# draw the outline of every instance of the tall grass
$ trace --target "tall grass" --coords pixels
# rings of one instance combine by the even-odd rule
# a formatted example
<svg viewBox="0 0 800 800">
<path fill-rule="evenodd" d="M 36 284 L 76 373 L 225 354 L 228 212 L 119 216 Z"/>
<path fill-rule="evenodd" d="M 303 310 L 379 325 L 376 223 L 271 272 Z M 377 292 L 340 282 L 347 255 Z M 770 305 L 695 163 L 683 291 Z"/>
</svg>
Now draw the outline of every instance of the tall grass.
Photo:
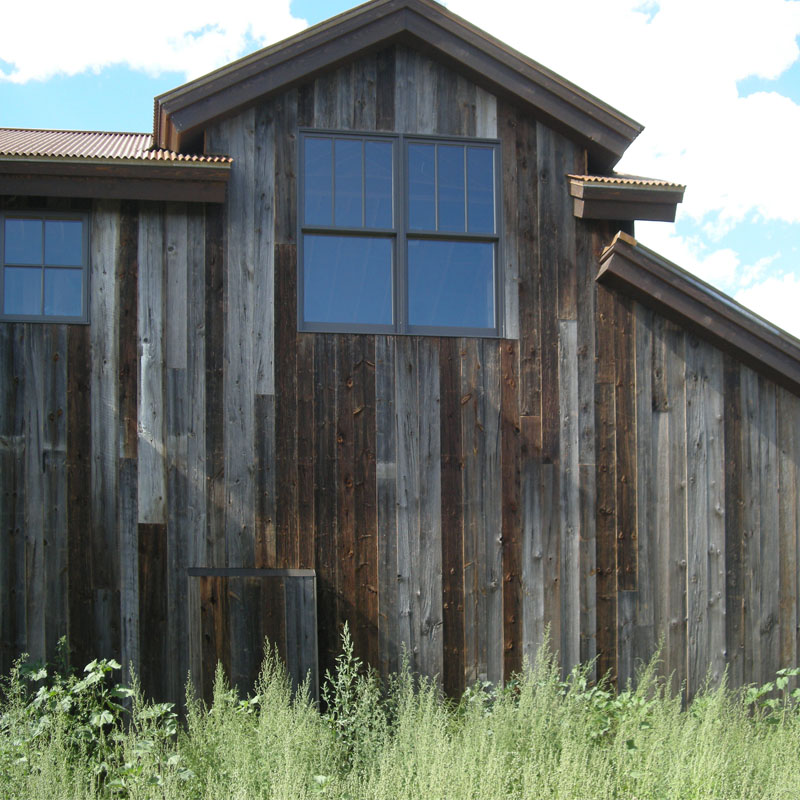
<svg viewBox="0 0 800 800">
<path fill-rule="evenodd" d="M 341 655 L 323 693 L 324 711 L 318 711 L 304 690 L 293 699 L 288 679 L 274 652 L 268 651 L 253 695 L 239 699 L 218 669 L 212 705 L 208 708 L 188 691 L 186 722 L 179 725 L 170 706 L 145 703 L 136 687 L 128 692 L 107 682 L 114 662 L 93 662 L 81 676 L 43 671 L 27 672 L 19 664 L 6 680 L 0 712 L 0 798 L 50 799 L 99 797 L 158 798 L 392 798 L 445 798 L 452 800 L 504 798 L 681 798 L 800 798 L 800 716 L 785 673 L 765 688 L 734 692 L 723 687 L 701 693 L 686 710 L 650 666 L 642 672 L 636 689 L 616 695 L 603 685 L 591 686 L 580 669 L 563 682 L 553 658 L 544 649 L 533 668 L 501 689 L 475 685 L 456 703 L 443 699 L 434 683 L 414 678 L 406 668 L 385 686 L 363 669 L 346 634 Z M 128 710 L 123 710 L 124 694 L 131 694 Z"/>
</svg>

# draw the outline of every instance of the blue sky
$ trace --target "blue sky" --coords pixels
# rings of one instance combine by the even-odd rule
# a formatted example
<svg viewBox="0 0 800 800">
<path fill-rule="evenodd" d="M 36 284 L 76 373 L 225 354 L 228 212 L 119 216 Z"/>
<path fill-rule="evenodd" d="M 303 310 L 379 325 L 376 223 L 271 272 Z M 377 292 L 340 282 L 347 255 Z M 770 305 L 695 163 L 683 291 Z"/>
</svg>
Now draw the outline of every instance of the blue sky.
<svg viewBox="0 0 800 800">
<path fill-rule="evenodd" d="M 638 223 L 637 239 L 728 293 L 800 338 L 800 196 L 793 184 L 800 132 L 800 0 L 559 0 L 491 0 L 447 0 L 449 8 L 646 125 L 619 165 L 617 170 L 687 183 L 688 188 L 676 224 Z M 153 96 L 351 7 L 354 3 L 313 0 L 270 0 L 256 5 L 249 0 L 228 0 L 224 5 L 206 0 L 133 14 L 129 6 L 86 0 L 78 14 L 67 4 L 43 0 L 34 15 L 21 3 L 5 10 L 0 36 L 0 127 L 20 127 L 144 131 L 151 130 Z"/>
</svg>

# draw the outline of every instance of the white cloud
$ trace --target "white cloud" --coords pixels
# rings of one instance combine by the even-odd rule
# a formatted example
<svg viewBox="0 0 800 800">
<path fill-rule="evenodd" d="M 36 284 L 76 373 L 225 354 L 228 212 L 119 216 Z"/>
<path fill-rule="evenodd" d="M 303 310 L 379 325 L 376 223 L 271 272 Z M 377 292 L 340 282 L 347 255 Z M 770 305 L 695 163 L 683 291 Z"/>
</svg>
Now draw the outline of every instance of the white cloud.
<svg viewBox="0 0 800 800">
<path fill-rule="evenodd" d="M 800 315 L 798 311 L 800 307 L 800 275 L 786 275 L 770 277 L 736 293 L 735 299 L 741 303 L 800 339 Z"/>
<path fill-rule="evenodd" d="M 26 4 L 12 3 L 3 8 L 3 23 L 0 27 L 0 63 L 0 80 L 22 83 L 32 80 L 43 80 L 58 74 L 70 75 L 120 64 L 152 74 L 168 71 L 183 72 L 189 80 L 240 57 L 246 50 L 280 40 L 306 27 L 306 22 L 291 15 L 289 0 L 272 0 L 257 4 L 249 0 L 228 0 L 224 3 L 201 0 L 190 5 L 175 3 L 145 6 L 89 0 L 77 6 L 61 2 L 45 2 L 37 5 L 35 18 Z"/>
</svg>

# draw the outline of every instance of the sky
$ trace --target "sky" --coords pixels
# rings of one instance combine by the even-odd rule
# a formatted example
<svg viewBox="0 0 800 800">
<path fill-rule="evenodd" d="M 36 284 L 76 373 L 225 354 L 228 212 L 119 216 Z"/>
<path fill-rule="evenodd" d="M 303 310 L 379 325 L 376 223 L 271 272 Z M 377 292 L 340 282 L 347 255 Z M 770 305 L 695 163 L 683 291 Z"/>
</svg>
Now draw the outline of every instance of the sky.
<svg viewBox="0 0 800 800">
<path fill-rule="evenodd" d="M 670 180 L 688 185 L 675 223 L 636 222 L 637 240 L 713 285 L 800 339 L 800 192 L 794 185 L 800 148 L 800 0 L 449 0 L 448 8 L 646 126 L 616 167 L 617 171 Z M 0 127 L 151 131 L 154 96 L 354 6 L 345 0 L 214 0 L 143 7 L 87 0 L 77 6 L 55 0 L 40 0 L 33 15 L 25 4 L 8 4 L 0 31 Z"/>
</svg>

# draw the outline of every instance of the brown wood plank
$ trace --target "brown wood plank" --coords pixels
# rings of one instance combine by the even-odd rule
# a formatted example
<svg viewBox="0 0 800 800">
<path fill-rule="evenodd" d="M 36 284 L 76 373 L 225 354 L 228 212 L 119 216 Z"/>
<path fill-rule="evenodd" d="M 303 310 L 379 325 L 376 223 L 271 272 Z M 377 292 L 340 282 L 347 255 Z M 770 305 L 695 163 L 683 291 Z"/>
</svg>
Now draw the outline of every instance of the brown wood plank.
<svg viewBox="0 0 800 800">
<path fill-rule="evenodd" d="M 89 351 L 89 326 L 69 326 L 68 331 L 67 376 L 67 496 L 68 576 L 67 580 L 69 625 L 68 630 L 71 663 L 82 668 L 93 656 L 91 621 L 94 617 L 92 587 L 92 571 L 93 553 L 91 545 L 91 519 L 92 509 L 89 497 L 91 461 L 90 388 L 90 365 L 86 355 Z"/>
<path fill-rule="evenodd" d="M 654 595 L 657 585 L 655 570 L 654 540 L 652 519 L 655 490 L 653 483 L 653 386 L 652 376 L 653 360 L 653 312 L 636 303 L 634 309 L 636 408 L 636 454 L 637 476 L 636 488 L 637 558 L 637 601 L 633 648 L 634 662 L 646 663 L 657 649 L 658 641 L 654 626 Z"/>
<path fill-rule="evenodd" d="M 616 626 L 617 622 L 616 515 L 616 474 L 614 385 L 609 383 L 598 383 L 595 387 L 596 404 L 595 408 L 596 430 L 595 452 L 596 456 L 596 555 L 597 563 L 596 616 L 597 620 L 596 641 L 598 659 L 597 666 L 598 678 L 610 673 L 615 679 L 617 672 L 617 645 Z"/>
<path fill-rule="evenodd" d="M 378 613 L 378 578 L 376 448 L 375 343 L 374 336 L 358 336 L 354 340 L 353 401 L 354 474 L 355 534 L 356 606 L 357 614 L 356 640 L 366 662 L 375 667 L 379 666 Z"/>
<path fill-rule="evenodd" d="M 298 546 L 297 421 L 296 320 L 296 270 L 297 254 L 295 245 L 280 245 L 276 246 L 275 264 L 276 332 L 276 432 L 281 432 L 276 438 L 276 539 L 277 565 L 283 567 L 296 567 L 299 557 Z"/>
<path fill-rule="evenodd" d="M 617 296 L 615 304 L 615 356 L 617 376 L 616 381 L 615 404 L 616 427 L 615 433 L 617 512 L 617 578 L 618 590 L 635 590 L 637 586 L 638 563 L 637 556 L 637 529 L 636 398 L 635 346 L 633 307 L 633 301 L 623 296 Z"/>
<path fill-rule="evenodd" d="M 724 408 L 725 497 L 726 613 L 726 637 L 728 669 L 732 685 L 742 685 L 744 678 L 744 589 L 743 536 L 742 524 L 743 516 L 743 452 L 742 409 L 740 365 L 732 356 L 724 355 Z"/>
<path fill-rule="evenodd" d="M 545 632 L 544 605 L 544 571 L 541 517 L 542 474 L 541 454 L 541 418 L 522 415 L 520 419 L 520 428 L 522 469 L 521 480 L 522 565 L 521 574 L 523 658 L 526 666 L 533 663 L 543 641 Z"/>
<path fill-rule="evenodd" d="M 168 636 L 168 549 L 166 524 L 138 524 L 138 586 L 140 630 L 142 634 L 140 644 L 140 660 L 137 667 L 142 686 L 147 695 L 156 700 L 171 700 L 175 697 L 170 693 L 169 670 L 167 666 L 172 658 L 172 643 Z"/>
<path fill-rule="evenodd" d="M 395 399 L 395 341 L 394 337 L 376 336 L 375 342 L 376 400 L 376 474 L 377 496 L 378 574 L 379 653 L 381 673 L 385 675 L 398 669 L 399 646 L 396 611 L 398 599 L 397 540 L 396 432 Z"/>
<path fill-rule="evenodd" d="M 419 670 L 417 632 L 419 628 L 413 594 L 413 545 L 419 534 L 420 516 L 418 391 L 419 366 L 417 337 L 398 337 L 395 341 L 395 410 L 397 422 L 396 437 L 396 498 L 397 520 L 397 603 L 393 611 L 397 618 L 397 644 L 407 646 L 412 670 Z"/>
<path fill-rule="evenodd" d="M 25 438 L 24 457 L 24 477 L 25 597 L 25 649 L 33 661 L 43 661 L 46 657 L 45 630 L 45 609 L 47 598 L 44 527 L 45 523 L 45 483 L 47 471 L 44 449 L 45 405 L 44 368 L 43 364 L 45 356 L 44 327 L 40 325 L 28 325 L 24 340 L 24 374 L 23 393 Z"/>
<path fill-rule="evenodd" d="M 441 453 L 441 523 L 442 545 L 443 681 L 444 690 L 450 697 L 460 697 L 464 690 L 464 603 L 462 485 L 462 456 L 460 374 L 459 339 L 441 337 L 439 341 L 439 377 Z"/>
<path fill-rule="evenodd" d="M 207 488 L 206 500 L 207 506 L 205 561 L 203 565 L 225 566 L 225 472 L 223 424 L 224 416 L 223 387 L 225 318 L 226 314 L 225 241 L 226 232 L 222 209 L 207 205 L 205 223 L 205 350 L 205 457 Z"/>
<path fill-rule="evenodd" d="M 336 561 L 337 583 L 337 631 L 347 621 L 355 644 L 363 645 L 363 641 L 357 640 L 357 600 L 355 551 L 356 547 L 354 482 L 355 478 L 354 421 L 355 402 L 353 388 L 355 383 L 354 336 L 344 335 L 335 338 L 339 369 L 335 388 L 336 394 L 336 434 L 337 470 L 335 483 L 337 500 L 337 538 Z M 357 656 L 362 657 L 363 653 L 359 651 Z"/>
<path fill-rule="evenodd" d="M 418 475 L 419 497 L 419 528 L 414 533 L 411 549 L 412 564 L 411 579 L 414 618 L 419 650 L 418 669 L 441 684 L 443 665 L 442 605 L 441 461 L 441 450 L 438 341 L 432 337 L 422 337 L 418 344 L 418 405 L 419 447 Z"/>
<path fill-rule="evenodd" d="M 202 661 L 201 697 L 208 705 L 213 697 L 214 680 L 217 664 L 221 663 L 226 677 L 231 675 L 229 630 L 228 626 L 228 577 L 204 576 L 193 580 L 199 580 L 200 614 L 203 646 Z"/>
<path fill-rule="evenodd" d="M 779 388 L 777 417 L 779 454 L 778 471 L 779 501 L 779 527 L 780 613 L 779 627 L 780 635 L 780 666 L 784 667 L 798 664 L 798 529 L 800 525 L 800 490 L 800 399 L 784 390 Z"/>
<path fill-rule="evenodd" d="M 579 467 L 581 501 L 580 508 L 580 547 L 579 551 L 580 565 L 580 660 L 583 665 L 590 664 L 589 676 L 592 681 L 597 679 L 597 667 L 596 663 L 597 649 L 596 631 L 597 627 L 597 576 L 595 488 L 596 484 L 596 465 L 580 465 Z"/>
<path fill-rule="evenodd" d="M 376 103 L 375 120 L 376 130 L 391 131 L 397 130 L 395 124 L 394 93 L 395 75 L 395 46 L 378 51 L 376 55 Z"/>
<path fill-rule="evenodd" d="M 503 141 L 513 145 L 502 153 L 504 169 L 504 192 L 509 193 L 516 187 L 514 196 L 504 195 L 504 214 L 506 225 L 506 241 L 511 248 L 516 241 L 516 268 L 519 280 L 518 291 L 520 350 L 520 414 L 541 417 L 541 319 L 540 300 L 542 288 L 540 282 L 538 204 L 538 171 L 536 125 L 528 118 L 501 103 L 500 109 L 509 109 L 501 119 Z M 507 129 L 513 127 L 513 138 Z"/>
<path fill-rule="evenodd" d="M 368 54 L 357 61 L 353 66 L 353 126 L 355 130 L 371 131 L 376 129 L 376 119 L 377 105 L 376 98 L 377 76 L 377 60 L 375 54 Z"/>
<path fill-rule="evenodd" d="M 518 349 L 515 342 L 502 342 L 501 350 L 502 399 L 501 404 L 502 526 L 503 580 L 503 645 L 504 655 L 503 674 L 506 679 L 522 670 L 522 591 L 521 580 L 522 558 L 522 539 L 520 505 L 521 457 L 520 424 L 519 420 Z"/>
<path fill-rule="evenodd" d="M 95 556 L 93 563 L 93 589 L 97 592 L 95 608 L 95 655 L 99 657 L 116 657 L 120 650 L 119 567 L 117 516 L 119 490 L 119 432 L 120 422 L 116 406 L 118 397 L 118 357 L 116 327 L 118 316 L 118 297 L 116 283 L 116 261 L 119 238 L 119 204 L 111 201 L 95 203 L 91 233 L 92 288 L 90 294 L 90 341 L 92 365 L 91 387 L 92 465 L 91 472 L 92 540 Z"/>
<path fill-rule="evenodd" d="M 255 395 L 255 430 L 256 434 L 255 449 L 256 468 L 255 479 L 255 545 L 254 564 L 258 567 L 277 567 L 276 518 L 276 443 L 275 395 Z M 313 543 L 313 531 L 307 531 L 304 535 Z M 310 481 L 313 492 L 313 477 Z"/>
<path fill-rule="evenodd" d="M 319 607 L 319 654 L 321 675 L 334 666 L 335 657 L 339 650 L 337 623 L 337 542 L 338 532 L 336 410 L 337 362 L 335 343 L 336 337 L 332 335 L 320 335 L 315 337 L 314 358 L 314 422 L 315 426 L 314 483 L 315 558 Z"/>
<path fill-rule="evenodd" d="M 296 243 L 297 209 L 297 193 L 296 180 L 297 158 L 297 89 L 292 89 L 274 100 L 275 150 L 275 245 Z"/>
<path fill-rule="evenodd" d="M 315 502 L 314 465 L 316 421 L 314 414 L 314 345 L 316 337 L 312 334 L 298 334 L 296 363 L 297 375 L 297 444 L 298 560 L 297 566 L 305 568 L 313 568 L 315 563 Z"/>
<path fill-rule="evenodd" d="M 580 662 L 581 605 L 580 600 L 581 573 L 580 564 L 580 502 L 579 445 L 579 408 L 577 342 L 577 322 L 573 320 L 559 321 L 559 360 L 558 369 L 559 383 L 558 392 L 560 411 L 559 417 L 560 423 L 559 437 L 561 450 L 558 465 L 559 470 L 558 481 L 559 487 L 558 524 L 561 540 L 560 581 L 562 632 L 561 651 L 563 668 L 569 670 Z"/>
</svg>

